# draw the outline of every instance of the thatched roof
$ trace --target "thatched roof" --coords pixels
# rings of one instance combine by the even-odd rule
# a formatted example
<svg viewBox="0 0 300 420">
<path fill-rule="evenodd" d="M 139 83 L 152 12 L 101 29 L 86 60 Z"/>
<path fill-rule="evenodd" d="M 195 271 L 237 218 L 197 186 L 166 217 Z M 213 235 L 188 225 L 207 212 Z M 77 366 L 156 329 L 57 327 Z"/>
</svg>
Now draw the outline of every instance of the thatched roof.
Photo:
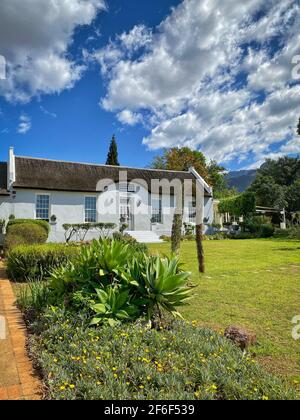
<svg viewBox="0 0 300 420">
<path fill-rule="evenodd" d="M 103 165 L 87 164 L 59 161 L 22 157 L 15 157 L 16 169 L 16 180 L 14 184 L 14 188 L 38 189 L 43 190 L 69 191 L 80 192 L 97 192 L 97 183 L 101 180 L 106 179 L 110 179 L 114 182 L 119 182 L 119 171 L 127 171 L 128 182 L 138 179 L 145 181 L 150 189 L 152 179 L 166 179 L 171 181 L 177 178 L 181 180 L 188 179 L 194 180 L 195 178 L 191 173 L 187 172 L 146 169 L 119 167 Z"/>
<path fill-rule="evenodd" d="M 7 190 L 7 163 L 5 162 L 0 162 L 0 196 L 6 195 L 10 195 L 9 194 Z"/>
</svg>

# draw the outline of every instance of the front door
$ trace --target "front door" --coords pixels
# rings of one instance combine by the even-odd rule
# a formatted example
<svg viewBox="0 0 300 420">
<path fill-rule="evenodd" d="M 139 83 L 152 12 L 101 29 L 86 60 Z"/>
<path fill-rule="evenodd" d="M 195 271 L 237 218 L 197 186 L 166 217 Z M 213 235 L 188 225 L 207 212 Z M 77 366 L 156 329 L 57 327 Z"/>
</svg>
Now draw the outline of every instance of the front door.
<svg viewBox="0 0 300 420">
<path fill-rule="evenodd" d="M 119 208 L 120 210 L 120 219 L 121 223 L 124 223 L 128 225 L 128 229 L 132 231 L 133 229 L 134 231 L 134 198 L 127 195 L 123 195 L 125 196 L 120 196 Z"/>
</svg>

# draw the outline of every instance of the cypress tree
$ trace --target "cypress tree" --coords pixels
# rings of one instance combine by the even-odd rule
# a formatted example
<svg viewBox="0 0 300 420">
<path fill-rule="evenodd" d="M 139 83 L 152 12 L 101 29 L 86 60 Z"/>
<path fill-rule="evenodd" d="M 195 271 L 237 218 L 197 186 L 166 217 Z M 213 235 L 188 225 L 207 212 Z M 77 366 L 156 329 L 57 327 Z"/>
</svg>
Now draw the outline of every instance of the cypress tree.
<svg viewBox="0 0 300 420">
<path fill-rule="evenodd" d="M 115 137 L 115 135 L 113 135 L 110 145 L 110 146 L 107 158 L 106 165 L 115 166 L 120 166 L 118 158 L 118 150 L 117 143 Z"/>
<path fill-rule="evenodd" d="M 298 122 L 297 132 L 300 137 L 300 117 L 299 119 L 299 124 Z"/>
</svg>

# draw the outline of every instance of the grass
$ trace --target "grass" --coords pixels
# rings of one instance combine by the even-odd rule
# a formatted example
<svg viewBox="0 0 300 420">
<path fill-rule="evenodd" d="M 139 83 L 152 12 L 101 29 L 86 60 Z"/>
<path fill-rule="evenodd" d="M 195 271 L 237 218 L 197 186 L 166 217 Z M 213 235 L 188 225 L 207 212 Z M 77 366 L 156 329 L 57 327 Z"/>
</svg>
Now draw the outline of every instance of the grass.
<svg viewBox="0 0 300 420">
<path fill-rule="evenodd" d="M 205 241 L 206 265 L 206 272 L 203 276 L 197 273 L 197 261 L 195 243 L 191 242 L 183 242 L 181 249 L 181 260 L 185 264 L 184 268 L 192 272 L 192 280 L 198 287 L 195 291 L 195 295 L 189 306 L 181 311 L 188 320 L 198 320 L 202 325 L 218 329 L 223 329 L 230 325 L 238 325 L 246 327 L 256 333 L 258 340 L 258 345 L 253 350 L 256 354 L 258 359 L 269 371 L 290 377 L 295 382 L 300 381 L 300 342 L 292 339 L 292 318 L 300 314 L 300 241 L 266 240 L 237 240 L 235 241 Z M 150 245 L 152 252 L 169 254 L 170 244 Z"/>
</svg>

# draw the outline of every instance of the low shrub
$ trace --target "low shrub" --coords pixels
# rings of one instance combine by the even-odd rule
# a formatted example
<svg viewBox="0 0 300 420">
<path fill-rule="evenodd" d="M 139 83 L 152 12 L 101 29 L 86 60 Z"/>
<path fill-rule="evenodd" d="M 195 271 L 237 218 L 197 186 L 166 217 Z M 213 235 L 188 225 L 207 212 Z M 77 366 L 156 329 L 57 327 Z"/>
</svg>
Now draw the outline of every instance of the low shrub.
<svg viewBox="0 0 300 420">
<path fill-rule="evenodd" d="M 160 239 L 166 242 L 171 242 L 171 236 L 163 235 L 162 236 L 161 234 Z"/>
<path fill-rule="evenodd" d="M 255 239 L 257 236 L 248 232 L 239 232 L 241 233 L 233 234 L 228 234 L 228 238 L 230 239 L 237 240 L 242 240 Z"/>
<path fill-rule="evenodd" d="M 260 238 L 270 238 L 274 236 L 275 228 L 272 224 L 265 224 L 260 227 L 259 234 L 258 234 Z"/>
<path fill-rule="evenodd" d="M 8 230 L 5 239 L 4 246 L 7 252 L 15 247 L 15 246 L 29 244 L 27 245 L 36 244 L 41 244 L 46 242 L 48 238 L 48 234 L 45 229 L 37 224 L 31 223 L 27 223 L 11 225 Z"/>
<path fill-rule="evenodd" d="M 9 232 L 9 231 L 12 226 L 19 225 L 28 224 L 28 223 L 32 225 L 33 224 L 40 226 L 47 232 L 47 238 L 50 232 L 50 225 L 47 221 L 43 220 L 27 219 L 13 219 L 9 221 L 6 228 L 7 232 Z"/>
<path fill-rule="evenodd" d="M 120 232 L 114 232 L 113 237 L 114 240 L 122 242 L 122 243 L 130 245 L 135 252 L 140 253 L 145 253 L 147 254 L 149 250 L 148 249 L 147 245 L 143 243 L 138 243 L 136 239 L 127 234 L 123 234 Z"/>
<path fill-rule="evenodd" d="M 150 330 L 139 321 L 134 324 L 111 327 L 105 326 L 101 328 L 86 329 L 86 320 L 59 309 L 51 309 L 41 321 L 39 327 L 35 326 L 36 335 L 32 336 L 29 343 L 31 354 L 42 372 L 48 393 L 47 398 L 54 400 L 278 400 L 293 400 L 298 399 L 296 392 L 288 387 L 283 381 L 265 372 L 250 355 L 245 355 L 229 341 L 213 331 L 179 321 L 167 329 L 158 330 L 154 329 Z"/>
<path fill-rule="evenodd" d="M 212 235 L 208 235 L 207 238 L 209 240 L 221 240 L 228 239 L 226 234 L 223 232 L 218 232 L 220 233 L 216 233 Z"/>
<path fill-rule="evenodd" d="M 300 228 L 299 226 L 295 226 L 287 229 L 276 229 L 274 235 L 275 238 L 286 239 L 300 239 Z"/>
<path fill-rule="evenodd" d="M 16 247 L 9 252 L 7 259 L 7 273 L 12 280 L 20 282 L 30 279 L 43 279 L 48 276 L 51 270 L 67 263 L 67 262 L 72 260 L 79 254 L 80 248 L 75 246 L 68 246 L 61 244 L 47 244 L 43 245 L 30 245 L 32 246 L 25 245 Z"/>
<path fill-rule="evenodd" d="M 184 234 L 186 235 L 182 236 L 182 241 L 194 241 L 196 240 L 196 236 L 193 234 Z"/>
<path fill-rule="evenodd" d="M 195 224 L 189 223 L 183 223 L 183 225 L 185 232 L 185 236 L 195 236 L 195 228 L 196 230 Z"/>
</svg>

